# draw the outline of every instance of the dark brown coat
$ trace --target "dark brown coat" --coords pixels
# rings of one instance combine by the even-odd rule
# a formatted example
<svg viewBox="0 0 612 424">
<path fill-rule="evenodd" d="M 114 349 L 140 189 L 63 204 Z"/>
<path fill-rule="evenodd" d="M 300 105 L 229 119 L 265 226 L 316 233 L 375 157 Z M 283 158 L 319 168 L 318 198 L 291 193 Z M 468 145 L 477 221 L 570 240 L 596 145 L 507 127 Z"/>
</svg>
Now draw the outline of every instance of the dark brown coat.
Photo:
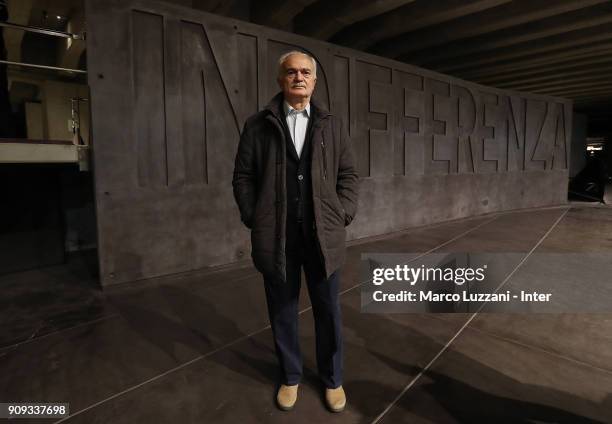
<svg viewBox="0 0 612 424">
<path fill-rule="evenodd" d="M 265 275 L 274 275 L 286 282 L 285 250 L 287 205 L 286 182 L 286 142 L 281 120 L 284 116 L 282 110 L 283 95 L 279 92 L 266 108 L 248 119 L 242 132 L 235 161 L 233 184 L 234 196 L 240 210 L 241 220 L 251 230 L 252 256 L 256 268 Z M 316 101 L 311 99 L 312 139 L 312 153 L 311 174 L 316 233 L 323 254 L 325 270 L 327 277 L 343 265 L 345 258 L 345 226 L 349 224 L 356 214 L 358 199 L 358 175 L 356 171 L 355 158 L 347 133 L 340 119 L 330 113 Z"/>
</svg>

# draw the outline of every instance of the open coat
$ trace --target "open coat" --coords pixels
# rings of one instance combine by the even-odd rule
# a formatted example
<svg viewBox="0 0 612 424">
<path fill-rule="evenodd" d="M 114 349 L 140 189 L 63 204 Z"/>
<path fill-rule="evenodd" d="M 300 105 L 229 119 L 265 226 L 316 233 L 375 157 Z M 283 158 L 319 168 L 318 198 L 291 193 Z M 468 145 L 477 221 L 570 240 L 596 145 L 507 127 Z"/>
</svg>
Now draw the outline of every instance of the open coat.
<svg viewBox="0 0 612 424">
<path fill-rule="evenodd" d="M 278 93 L 265 108 L 248 119 L 242 132 L 236 156 L 232 185 L 235 199 L 239 208 L 242 222 L 251 230 L 252 256 L 255 267 L 265 275 L 277 277 L 286 282 L 286 262 L 285 257 L 287 202 L 286 175 L 286 141 L 281 119 L 285 119 L 282 110 L 283 93 Z M 334 116 L 315 100 L 311 99 L 312 139 L 310 145 L 312 149 L 311 176 L 316 235 L 320 246 L 327 278 L 341 267 L 345 259 L 345 228 L 356 215 L 358 200 L 358 175 L 356 171 L 355 158 L 347 132 L 340 119 Z"/>
</svg>

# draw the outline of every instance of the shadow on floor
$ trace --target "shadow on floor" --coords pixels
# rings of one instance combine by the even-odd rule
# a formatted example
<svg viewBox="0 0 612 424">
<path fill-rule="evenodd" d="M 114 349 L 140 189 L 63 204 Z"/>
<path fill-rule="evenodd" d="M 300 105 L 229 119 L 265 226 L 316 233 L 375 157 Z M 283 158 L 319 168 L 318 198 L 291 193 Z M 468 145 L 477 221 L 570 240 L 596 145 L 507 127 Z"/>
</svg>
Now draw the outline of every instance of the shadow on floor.
<svg viewBox="0 0 612 424">
<path fill-rule="evenodd" d="M 183 345 L 200 354 L 205 354 L 216 348 L 245 335 L 238 327 L 234 321 L 220 313 L 213 303 L 194 293 L 186 290 L 176 285 L 163 285 L 152 289 L 148 289 L 127 293 L 115 294 L 109 297 L 109 301 L 118 311 L 134 331 L 178 362 L 185 359 L 177 356 L 177 345 Z M 154 298 L 148 302 L 144 296 Z M 160 307 L 164 310 L 154 310 Z"/>
</svg>

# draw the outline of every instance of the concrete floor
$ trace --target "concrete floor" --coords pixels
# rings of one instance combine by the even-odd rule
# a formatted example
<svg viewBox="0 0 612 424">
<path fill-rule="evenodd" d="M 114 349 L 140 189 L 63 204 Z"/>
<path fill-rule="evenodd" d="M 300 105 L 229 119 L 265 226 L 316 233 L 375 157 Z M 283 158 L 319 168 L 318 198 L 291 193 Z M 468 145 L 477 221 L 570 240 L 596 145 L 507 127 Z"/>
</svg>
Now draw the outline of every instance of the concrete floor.
<svg viewBox="0 0 612 424">
<path fill-rule="evenodd" d="M 167 277 L 102 292 L 97 288 L 94 259 L 86 256 L 74 259 L 66 265 L 1 276 L 2 295 L 0 314 L 0 401 L 70 402 L 71 417 L 60 422 L 81 423 L 296 423 L 327 422 L 350 423 L 612 423 L 612 314 L 360 314 L 360 291 L 358 285 L 358 263 L 361 252 L 479 251 L 536 253 L 549 252 L 612 252 L 612 207 L 575 204 L 564 207 L 496 214 L 421 228 L 351 245 L 342 278 L 347 408 L 341 415 L 326 412 L 315 372 L 313 321 L 306 292 L 302 292 L 300 326 L 305 372 L 295 410 L 281 413 L 274 405 L 276 365 L 261 279 L 252 267 L 229 267 Z"/>
</svg>

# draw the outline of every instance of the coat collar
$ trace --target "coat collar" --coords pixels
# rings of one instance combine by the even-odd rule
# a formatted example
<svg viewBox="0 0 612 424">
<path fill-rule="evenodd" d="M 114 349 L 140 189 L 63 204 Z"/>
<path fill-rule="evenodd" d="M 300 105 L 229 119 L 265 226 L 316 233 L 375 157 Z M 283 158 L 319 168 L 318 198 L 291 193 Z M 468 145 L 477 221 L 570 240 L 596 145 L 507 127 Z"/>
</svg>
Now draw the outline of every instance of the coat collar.
<svg viewBox="0 0 612 424">
<path fill-rule="evenodd" d="M 283 101 L 283 109 L 285 116 L 287 116 L 294 111 L 299 114 L 305 113 L 308 118 L 311 116 L 311 108 L 310 101 L 303 110 L 299 112 L 290 105 L 285 101 Z"/>
<path fill-rule="evenodd" d="M 275 118 L 279 119 L 284 119 L 285 115 L 283 109 L 283 105 L 284 97 L 282 92 L 277 93 L 265 107 L 264 110 L 272 114 Z M 331 115 L 331 114 L 323 105 L 313 98 L 312 97 L 310 101 L 311 109 L 311 116 L 314 120 L 313 124 L 316 124 L 319 120 L 324 119 Z"/>
</svg>

